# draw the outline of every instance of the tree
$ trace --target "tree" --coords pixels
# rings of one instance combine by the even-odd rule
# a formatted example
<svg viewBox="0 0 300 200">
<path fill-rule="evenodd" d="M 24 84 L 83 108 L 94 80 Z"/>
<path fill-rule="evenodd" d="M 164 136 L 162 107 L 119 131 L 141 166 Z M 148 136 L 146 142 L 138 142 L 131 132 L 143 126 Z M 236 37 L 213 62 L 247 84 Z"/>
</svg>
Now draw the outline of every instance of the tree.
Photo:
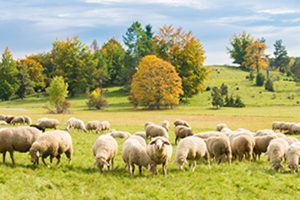
<svg viewBox="0 0 300 200">
<path fill-rule="evenodd" d="M 243 69 L 247 69 L 248 66 L 244 65 L 245 63 L 246 49 L 249 44 L 252 44 L 254 39 L 253 38 L 251 35 L 244 32 L 242 32 L 242 33 L 238 35 L 236 34 L 235 33 L 230 42 L 231 48 L 227 48 L 231 58 L 233 59 L 233 63 L 237 64 Z"/>
<path fill-rule="evenodd" d="M 2 58 L 0 64 L 0 78 L 1 82 L 0 87 L 0 99 L 3 100 L 8 100 L 16 91 L 18 87 L 18 79 L 17 75 L 18 71 L 17 72 L 16 64 L 13 58 L 11 53 L 7 47 L 2 54 Z"/>
<path fill-rule="evenodd" d="M 47 52 L 48 53 L 42 53 L 30 55 L 28 58 L 31 59 L 40 64 L 43 68 L 44 84 L 45 84 L 44 88 L 41 89 L 43 90 L 47 87 L 49 86 L 51 81 L 54 76 L 54 74 L 55 70 L 51 60 L 52 60 L 52 56 L 51 53 Z"/>
<path fill-rule="evenodd" d="M 277 40 L 274 45 L 275 50 L 274 53 L 274 57 L 273 64 L 275 68 L 278 68 L 281 73 L 285 73 L 289 70 L 287 69 L 290 59 L 288 56 L 288 54 L 286 48 L 282 43 L 282 40 Z"/>
<path fill-rule="evenodd" d="M 204 81 L 206 80 L 209 73 L 209 69 L 203 66 L 204 58 L 204 51 L 202 46 L 199 40 L 194 36 L 193 36 L 191 31 L 187 32 L 188 33 L 183 32 L 181 28 L 176 29 L 175 30 L 172 25 L 166 26 L 160 28 L 158 34 L 154 36 L 154 48 L 157 55 L 161 58 L 171 63 L 175 68 L 182 80 L 182 84 L 184 93 L 181 98 L 186 98 L 191 97 L 196 94 L 205 89 Z"/>
<path fill-rule="evenodd" d="M 294 64 L 291 69 L 291 70 L 294 75 L 296 82 L 300 82 L 300 59 L 294 59 L 296 60 Z"/>
<path fill-rule="evenodd" d="M 19 81 L 19 87 L 16 93 L 18 96 L 18 97 L 23 99 L 25 96 L 25 94 L 31 94 L 35 91 L 33 90 L 34 84 L 30 77 L 28 68 L 24 62 L 17 61 L 17 66 L 16 64 L 18 71 L 18 76 L 17 74 Z"/>
<path fill-rule="evenodd" d="M 220 91 L 222 96 L 227 96 L 228 94 L 228 86 L 225 84 L 223 82 L 220 88 Z"/>
<path fill-rule="evenodd" d="M 138 71 L 134 74 L 131 85 L 131 89 L 129 98 L 132 103 L 136 106 L 145 106 L 151 109 L 160 109 L 163 105 L 164 107 L 173 106 L 179 104 L 179 96 L 183 94 L 181 78 L 178 75 L 174 67 L 169 63 L 153 55 L 150 55 L 143 58 L 139 64 Z"/>
<path fill-rule="evenodd" d="M 49 99 L 50 105 L 55 107 L 56 111 L 56 113 L 62 113 L 66 112 L 66 108 L 63 106 L 66 105 L 66 98 L 68 95 L 68 83 L 65 83 L 63 77 L 59 76 L 57 76 L 53 78 L 50 85 L 46 90 L 47 94 L 49 95 Z"/>
<path fill-rule="evenodd" d="M 110 39 L 101 47 L 101 52 L 105 61 L 108 75 L 107 85 L 118 85 L 122 84 L 125 78 L 122 72 L 123 72 L 124 64 L 125 51 L 121 44 L 116 40 L 114 39 Z"/>
<path fill-rule="evenodd" d="M 265 77 L 262 73 L 258 73 L 256 77 L 256 86 L 263 86 L 265 81 Z"/>
<path fill-rule="evenodd" d="M 211 94 L 212 98 L 212 105 L 217 109 L 218 109 L 224 105 L 224 101 L 222 96 L 221 93 L 220 89 L 217 87 L 213 87 L 212 90 Z"/>
<path fill-rule="evenodd" d="M 87 105 L 90 109 L 93 108 L 95 108 L 99 110 L 103 108 L 104 107 L 106 107 L 108 103 L 107 102 L 107 101 L 102 94 L 102 91 L 99 87 L 97 88 L 90 93 L 88 98 Z"/>
<path fill-rule="evenodd" d="M 260 39 L 262 40 L 257 40 L 252 43 L 248 44 L 246 48 L 246 53 L 244 59 L 243 65 L 246 66 L 248 66 L 257 71 L 257 73 L 265 69 L 269 66 L 267 57 L 266 56 L 265 51 L 267 47 L 267 46 L 265 43 L 264 39 Z"/>
</svg>

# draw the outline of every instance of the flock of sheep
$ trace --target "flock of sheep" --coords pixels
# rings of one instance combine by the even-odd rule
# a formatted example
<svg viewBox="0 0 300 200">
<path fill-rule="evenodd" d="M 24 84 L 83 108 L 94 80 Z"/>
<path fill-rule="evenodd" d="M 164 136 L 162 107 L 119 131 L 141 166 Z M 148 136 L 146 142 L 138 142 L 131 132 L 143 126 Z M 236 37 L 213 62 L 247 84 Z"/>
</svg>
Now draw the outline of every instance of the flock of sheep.
<svg viewBox="0 0 300 200">
<path fill-rule="evenodd" d="M 292 172 L 296 172 L 300 161 L 300 142 L 294 137 L 287 137 L 285 133 L 296 134 L 300 134 L 300 123 L 280 122 L 273 122 L 272 129 L 259 130 L 255 133 L 243 128 L 232 130 L 224 123 L 218 124 L 215 131 L 201 132 L 195 134 L 190 126 L 186 121 L 180 120 L 174 122 L 175 130 L 175 142 L 176 148 L 175 161 L 178 165 L 179 169 L 183 170 L 184 164 L 188 162 L 192 171 L 194 171 L 198 160 L 202 160 L 210 166 L 212 159 L 218 164 L 222 162 L 226 162 L 231 163 L 233 159 L 237 159 L 241 161 L 245 158 L 252 161 L 259 159 L 262 153 L 266 153 L 272 169 L 279 171 L 283 168 L 282 163 L 284 160 Z M 13 151 L 24 152 L 29 152 L 31 157 L 31 162 L 35 165 L 39 165 L 39 157 L 46 166 L 45 158 L 50 157 L 50 164 L 56 157 L 58 165 L 62 154 L 66 155 L 70 162 L 72 158 L 73 151 L 72 138 L 68 131 L 73 128 L 84 132 L 91 131 L 101 132 L 110 129 L 110 123 L 107 121 L 92 121 L 85 124 L 82 120 L 72 117 L 65 124 L 65 130 L 52 130 L 45 132 L 46 129 L 56 129 L 60 122 L 55 119 L 43 118 L 39 119 L 36 124 L 31 124 L 32 120 L 27 116 L 14 116 L 0 115 L 0 124 L 26 124 L 30 126 L 24 126 L 0 129 L 0 151 L 3 155 L 3 164 L 5 161 L 6 152 L 9 152 L 13 164 L 15 163 L 13 155 Z M 118 151 L 118 144 L 115 138 L 124 138 L 125 140 L 122 146 L 122 158 L 126 168 L 132 176 L 137 165 L 141 175 L 143 166 L 154 174 L 158 173 L 157 166 L 162 164 L 162 173 L 167 176 L 167 165 L 171 160 L 173 149 L 169 137 L 169 121 L 164 121 L 160 126 L 151 122 L 145 123 L 143 132 L 138 132 L 131 134 L 125 131 L 119 131 L 113 130 L 110 132 L 102 135 L 97 138 L 92 148 L 95 159 L 94 165 L 98 167 L 101 174 L 105 165 L 109 170 L 114 168 L 114 160 Z M 284 133 L 274 132 L 277 130 L 284 131 Z"/>
</svg>

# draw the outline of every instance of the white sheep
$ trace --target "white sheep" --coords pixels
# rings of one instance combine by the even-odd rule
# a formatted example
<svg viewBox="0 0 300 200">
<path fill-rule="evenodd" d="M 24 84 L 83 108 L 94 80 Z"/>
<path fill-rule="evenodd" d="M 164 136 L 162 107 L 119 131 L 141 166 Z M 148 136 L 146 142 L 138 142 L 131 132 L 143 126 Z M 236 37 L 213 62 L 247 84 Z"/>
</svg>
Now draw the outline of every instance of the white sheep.
<svg viewBox="0 0 300 200">
<path fill-rule="evenodd" d="M 183 120 L 177 119 L 174 123 L 175 127 L 180 125 L 184 126 L 189 127 L 191 128 L 192 127 L 188 124 L 189 123 Z"/>
<path fill-rule="evenodd" d="M 289 146 L 289 147 L 286 154 L 286 162 L 292 173 L 294 173 L 298 171 L 298 167 L 300 163 L 300 142 L 296 142 Z"/>
<path fill-rule="evenodd" d="M 277 121 L 276 122 L 272 122 L 272 130 L 276 131 L 277 130 L 281 130 L 279 131 L 283 130 L 281 128 L 284 123 L 285 122 L 281 122 Z"/>
<path fill-rule="evenodd" d="M 84 131 L 85 132 L 87 132 L 84 122 L 81 120 L 73 117 L 71 118 L 66 122 L 65 126 L 65 130 L 69 131 L 72 128 Z"/>
<path fill-rule="evenodd" d="M 107 121 L 102 121 L 98 128 L 97 127 L 96 133 L 99 133 L 103 131 L 111 129 L 110 128 L 110 123 Z"/>
<path fill-rule="evenodd" d="M 217 164 L 220 164 L 223 159 L 224 158 L 226 157 L 229 164 L 231 163 L 232 157 L 232 153 L 229 138 L 226 136 L 219 136 L 217 137 L 210 137 L 206 139 L 205 140 L 205 141 L 207 145 L 207 149 L 209 153 L 209 157 L 214 159 Z"/>
<path fill-rule="evenodd" d="M 270 135 L 268 136 L 276 135 L 276 131 L 275 133 L 274 130 L 268 129 L 264 129 L 260 130 L 257 130 L 256 132 L 256 136 L 265 136 Z"/>
<path fill-rule="evenodd" d="M 48 129 L 46 128 L 53 129 L 57 129 L 57 125 L 58 126 L 60 122 L 56 119 L 46 118 L 41 118 L 37 120 L 37 125 L 43 129 Z"/>
<path fill-rule="evenodd" d="M 171 160 L 172 154 L 172 146 L 167 138 L 158 136 L 160 137 L 156 137 L 152 138 L 152 139 L 147 147 L 147 152 L 152 161 L 157 165 L 162 164 L 163 171 L 163 175 L 167 175 L 167 163 Z"/>
<path fill-rule="evenodd" d="M 288 142 L 282 138 L 276 138 L 271 141 L 267 149 L 267 153 L 268 159 L 272 164 L 271 168 L 277 171 L 281 171 L 282 170 L 282 166 L 281 163 L 284 158 L 286 153 L 289 146 Z"/>
<path fill-rule="evenodd" d="M 102 125 L 101 121 L 93 120 L 95 121 L 89 121 L 86 125 L 86 127 L 87 131 L 91 131 L 95 130 L 95 131 L 100 128 L 102 131 Z"/>
<path fill-rule="evenodd" d="M 36 140 L 41 133 L 38 129 L 30 127 L 17 127 L 15 128 L 7 128 L 1 129 L 0 134 L 0 151 L 3 155 L 3 163 L 5 163 L 5 160 L 6 152 L 9 152 L 13 164 L 15 164 L 15 162 L 13 152 L 16 151 L 21 152 L 25 152 L 29 151 L 29 150 L 32 145 Z"/>
<path fill-rule="evenodd" d="M 109 171 L 110 167 L 110 164 L 108 163 L 111 163 L 111 168 L 114 169 L 114 159 L 117 153 L 118 149 L 118 145 L 116 141 L 112 136 L 108 135 L 103 135 L 99 137 L 98 137 L 95 142 L 93 146 L 93 153 L 96 159 L 94 165 L 98 167 L 100 174 L 101 172 L 102 174 L 104 165 L 106 165 Z"/>
<path fill-rule="evenodd" d="M 219 123 L 218 125 L 217 123 L 215 130 L 218 131 L 222 131 L 223 128 L 228 128 L 227 124 L 225 123 Z"/>
<path fill-rule="evenodd" d="M 176 138 L 175 139 L 175 145 L 177 145 L 178 138 L 179 139 L 181 139 L 186 137 L 191 136 L 194 134 L 191 128 L 185 126 L 179 125 L 177 126 L 176 126 L 174 131 L 175 133 Z"/>
<path fill-rule="evenodd" d="M 39 157 L 41 157 L 44 165 L 47 166 L 45 160 L 49 155 L 50 157 L 50 162 L 52 165 L 53 158 L 57 158 L 57 166 L 60 162 L 61 154 L 65 153 L 70 163 L 71 159 L 72 159 L 73 149 L 72 139 L 70 134 L 68 132 L 60 130 L 53 130 L 44 133 L 40 135 L 37 139 L 32 145 L 30 149 L 31 162 L 35 165 L 39 165 Z"/>
<path fill-rule="evenodd" d="M 221 132 L 217 131 L 209 131 L 207 132 L 201 132 L 193 135 L 196 137 L 203 138 L 201 139 L 206 139 L 210 137 L 222 136 L 226 135 Z"/>
<path fill-rule="evenodd" d="M 16 116 L 11 120 L 10 124 L 14 125 L 19 124 L 25 124 L 25 118 L 22 116 Z"/>
<path fill-rule="evenodd" d="M 231 137 L 230 139 L 232 154 L 234 158 L 238 157 L 239 161 L 243 161 L 242 160 L 245 155 L 245 159 L 252 160 L 253 153 L 253 149 L 255 145 L 254 137 L 252 137 L 248 135 L 245 135 L 241 134 L 243 135 L 238 135 L 234 137 Z"/>
<path fill-rule="evenodd" d="M 168 120 L 164 120 L 162 124 L 162 128 L 163 126 L 168 132 L 169 130 L 170 122 Z"/>
<path fill-rule="evenodd" d="M 290 128 L 290 133 L 293 134 L 300 134 L 300 123 L 294 123 L 296 124 L 292 124 Z"/>
<path fill-rule="evenodd" d="M 180 170 L 183 170 L 183 166 L 186 161 L 188 161 L 192 171 L 194 172 L 196 165 L 196 161 L 202 158 L 206 157 L 208 162 L 209 162 L 209 155 L 208 153 L 206 144 L 203 139 L 194 136 L 190 136 L 180 140 L 176 150 L 175 162 L 177 162 Z"/>
<path fill-rule="evenodd" d="M 167 130 L 163 127 L 152 123 L 147 125 L 145 123 L 145 126 L 146 138 L 150 138 L 154 137 L 161 136 L 168 138 L 169 138 L 169 136 Z"/>
<path fill-rule="evenodd" d="M 131 134 L 129 132 L 123 131 L 118 131 L 114 130 L 110 133 L 108 134 L 115 138 L 128 138 Z"/>
<path fill-rule="evenodd" d="M 146 140 L 146 133 L 144 132 L 136 132 L 132 135 L 136 135 L 141 137 Z"/>
</svg>

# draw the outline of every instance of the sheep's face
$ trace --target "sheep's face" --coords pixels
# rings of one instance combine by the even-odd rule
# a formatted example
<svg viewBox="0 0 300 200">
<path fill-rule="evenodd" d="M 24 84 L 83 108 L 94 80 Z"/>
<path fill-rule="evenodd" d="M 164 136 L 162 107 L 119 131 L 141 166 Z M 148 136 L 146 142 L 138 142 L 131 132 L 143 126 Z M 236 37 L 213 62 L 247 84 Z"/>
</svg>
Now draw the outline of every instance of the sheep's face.
<svg viewBox="0 0 300 200">
<path fill-rule="evenodd" d="M 298 165 L 296 164 L 289 164 L 288 166 L 290 169 L 292 173 L 294 173 L 298 171 Z"/>
<path fill-rule="evenodd" d="M 104 158 L 100 157 L 98 158 L 96 158 L 96 162 L 93 164 L 97 166 L 97 167 L 101 167 L 105 165 L 109 167 L 110 165 L 109 164 Z"/>
<path fill-rule="evenodd" d="M 162 151 L 164 149 L 164 145 L 169 145 L 171 144 L 167 141 L 162 139 L 157 139 L 152 141 L 151 140 L 150 145 L 155 145 L 155 149 L 158 151 Z"/>
<path fill-rule="evenodd" d="M 40 154 L 39 151 L 31 150 L 30 153 L 31 159 L 31 163 L 32 161 L 33 165 L 38 165 L 39 163 L 39 158 Z"/>
</svg>

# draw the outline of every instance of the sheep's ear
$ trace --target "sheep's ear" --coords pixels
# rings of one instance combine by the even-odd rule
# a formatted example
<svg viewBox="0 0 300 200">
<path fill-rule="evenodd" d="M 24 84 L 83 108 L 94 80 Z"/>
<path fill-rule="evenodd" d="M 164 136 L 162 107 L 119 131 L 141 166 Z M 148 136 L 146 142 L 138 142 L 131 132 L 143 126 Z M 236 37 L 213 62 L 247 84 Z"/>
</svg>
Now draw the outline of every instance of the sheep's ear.
<svg viewBox="0 0 300 200">
<path fill-rule="evenodd" d="M 152 140 L 150 143 L 150 145 L 153 145 L 156 141 L 157 140 Z"/>
<path fill-rule="evenodd" d="M 166 145 L 170 145 L 169 141 L 164 141 L 165 146 Z"/>
<path fill-rule="evenodd" d="M 36 154 L 37 157 L 41 156 L 40 155 L 39 151 L 37 151 Z"/>
<path fill-rule="evenodd" d="M 107 166 L 110 166 L 108 162 L 104 159 L 101 159 L 103 163 Z"/>
</svg>

